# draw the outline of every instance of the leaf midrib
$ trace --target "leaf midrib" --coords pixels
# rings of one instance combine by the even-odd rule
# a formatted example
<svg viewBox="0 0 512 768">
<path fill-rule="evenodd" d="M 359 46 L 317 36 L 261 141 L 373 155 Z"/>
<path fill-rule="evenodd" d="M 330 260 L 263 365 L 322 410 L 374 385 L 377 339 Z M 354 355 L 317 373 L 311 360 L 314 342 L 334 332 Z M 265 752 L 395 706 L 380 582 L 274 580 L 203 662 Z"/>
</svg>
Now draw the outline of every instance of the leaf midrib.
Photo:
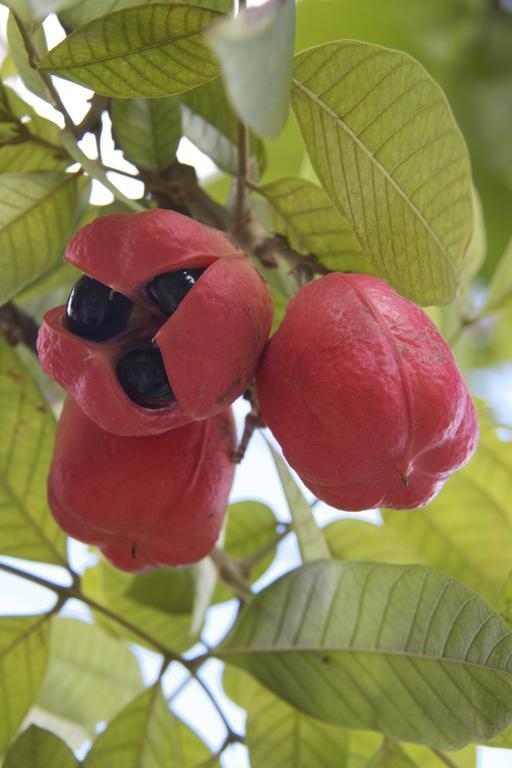
<svg viewBox="0 0 512 768">
<path fill-rule="evenodd" d="M 49 611 L 41 616 L 40 618 L 32 623 L 19 635 L 15 639 L 15 640 L 0 653 L 0 661 L 4 660 L 19 644 L 25 642 L 33 633 L 38 631 L 43 625 L 51 619 L 54 614 L 54 611 Z M 19 618 L 25 618 L 24 616 Z"/>
<path fill-rule="evenodd" d="M 292 77 L 292 88 L 294 88 L 316 104 L 319 108 L 328 114 L 342 129 L 360 149 L 367 158 L 378 170 L 403 199 L 424 227 L 441 252 L 447 260 L 452 270 L 452 276 L 455 281 L 456 278 L 456 269 L 453 258 L 448 252 L 436 233 L 420 211 L 412 202 L 405 192 L 387 170 L 375 157 L 357 135 L 340 117 L 336 112 L 332 109 L 314 93 L 303 85 L 298 79 Z"/>
<path fill-rule="evenodd" d="M 67 71 L 81 68 L 119 59 L 138 54 L 196 36 L 202 35 L 207 26 L 220 14 L 218 12 L 204 8 L 199 8 L 207 14 L 212 13 L 211 18 L 200 28 L 194 31 L 175 36 L 171 38 L 159 41 L 136 48 L 128 49 L 122 52 L 88 60 L 80 63 L 72 63 L 64 65 L 58 65 L 49 66 L 43 65 L 45 58 L 51 64 L 51 55 L 62 43 L 54 49 L 48 52 L 39 65 L 39 70 L 52 72 L 63 71 Z M 189 9 L 194 6 L 188 6 L 175 4 L 168 7 L 170 12 L 179 9 Z M 114 13 L 124 14 L 128 8 Z M 216 63 L 212 57 L 212 64 Z M 205 50 L 209 50 L 205 45 Z M 92 24 L 96 22 L 89 22 Z"/>
<path fill-rule="evenodd" d="M 512 672 L 507 670 L 488 665 L 484 665 L 459 659 L 395 650 L 391 651 L 377 648 L 354 648 L 343 646 L 315 646 L 303 645 L 301 646 L 285 646 L 273 647 L 257 646 L 221 649 L 213 655 L 219 658 L 223 658 L 227 656 L 245 656 L 269 654 L 308 653 L 323 654 L 327 653 L 338 654 L 344 653 L 351 654 L 357 653 L 361 654 L 376 655 L 387 657 L 409 658 L 418 661 L 425 661 L 449 663 L 471 668 L 508 675 L 512 678 Z"/>
</svg>

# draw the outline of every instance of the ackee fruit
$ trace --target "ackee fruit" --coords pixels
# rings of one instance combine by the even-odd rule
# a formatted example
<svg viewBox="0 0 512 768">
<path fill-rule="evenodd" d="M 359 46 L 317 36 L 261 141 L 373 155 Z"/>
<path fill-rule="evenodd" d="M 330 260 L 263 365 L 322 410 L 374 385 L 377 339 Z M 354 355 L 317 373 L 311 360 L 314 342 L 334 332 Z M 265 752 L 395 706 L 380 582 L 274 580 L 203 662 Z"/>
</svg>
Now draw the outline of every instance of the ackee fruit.
<svg viewBox="0 0 512 768">
<path fill-rule="evenodd" d="M 247 257 L 224 234 L 173 211 L 156 209 L 145 212 L 118 214 L 99 218 L 82 228 L 69 242 L 64 258 L 86 273 L 72 290 L 67 305 L 54 308 L 45 315 L 37 341 L 41 367 L 70 393 L 87 415 L 103 429 L 121 435 L 153 435 L 220 412 L 245 391 L 252 377 L 271 328 L 273 308 L 268 286 Z"/>
<path fill-rule="evenodd" d="M 58 427 L 55 449 L 48 481 L 48 495 L 51 510 L 56 521 L 67 534 L 81 541 L 98 546 L 109 560 L 121 570 L 136 572 L 160 566 L 175 566 L 193 563 L 207 555 L 217 540 L 225 514 L 234 471 L 231 455 L 235 445 L 234 422 L 229 408 L 213 417 L 153 436 L 124 437 L 105 432 L 86 416 L 72 399 L 67 397 Z"/>
<path fill-rule="evenodd" d="M 424 505 L 438 493 L 448 477 L 467 462 L 475 450 L 478 438 L 478 422 L 474 404 L 450 349 L 430 319 L 420 308 L 394 291 L 384 280 L 364 275 L 332 273 L 304 287 L 290 303 L 284 319 L 265 349 L 257 374 L 257 391 L 262 415 L 281 446 L 286 458 L 309 489 L 320 499 L 337 508 L 353 511 L 379 507 L 412 508 Z"/>
</svg>

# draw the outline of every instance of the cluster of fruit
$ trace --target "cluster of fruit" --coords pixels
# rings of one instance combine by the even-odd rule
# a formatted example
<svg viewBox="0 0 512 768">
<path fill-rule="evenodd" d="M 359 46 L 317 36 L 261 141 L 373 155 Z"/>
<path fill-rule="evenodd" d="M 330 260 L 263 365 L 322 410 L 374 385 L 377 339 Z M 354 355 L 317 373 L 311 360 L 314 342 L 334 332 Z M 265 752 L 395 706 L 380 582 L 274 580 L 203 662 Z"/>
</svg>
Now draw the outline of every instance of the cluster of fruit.
<svg viewBox="0 0 512 768">
<path fill-rule="evenodd" d="M 290 304 L 285 319 L 267 344 L 274 310 L 268 288 L 247 257 L 225 235 L 169 210 L 101 217 L 79 231 L 69 243 L 65 258 L 85 273 L 72 290 L 67 305 L 51 309 L 44 318 L 37 344 L 42 367 L 69 392 L 59 426 L 49 482 L 49 504 L 58 523 L 71 536 L 101 548 L 112 563 L 127 571 L 192 563 L 209 553 L 219 534 L 233 477 L 234 427 L 230 405 L 245 391 L 255 374 L 261 413 L 304 483 L 321 499 L 334 506 L 351 511 L 380 506 L 411 508 L 425 503 L 437 493 L 448 476 L 467 461 L 476 447 L 478 424 L 473 403 L 447 344 L 424 312 L 376 277 L 334 273 L 305 286 Z"/>
</svg>

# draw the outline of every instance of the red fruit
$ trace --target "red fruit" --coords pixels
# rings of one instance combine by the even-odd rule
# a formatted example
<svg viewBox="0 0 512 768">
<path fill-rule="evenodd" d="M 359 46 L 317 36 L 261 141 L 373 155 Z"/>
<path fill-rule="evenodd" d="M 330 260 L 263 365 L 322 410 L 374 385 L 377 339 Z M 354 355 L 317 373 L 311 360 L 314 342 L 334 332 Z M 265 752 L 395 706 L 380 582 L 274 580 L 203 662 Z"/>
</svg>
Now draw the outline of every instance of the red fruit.
<svg viewBox="0 0 512 768">
<path fill-rule="evenodd" d="M 448 345 L 423 311 L 389 287 L 383 280 L 363 275 L 335 273 L 307 285 L 290 304 L 284 320 L 268 344 L 257 374 L 257 390 L 263 417 L 281 445 L 288 461 L 314 495 L 334 507 L 354 511 L 378 507 L 413 508 L 425 504 L 439 492 L 446 479 L 469 460 L 478 443 L 478 423 L 474 405 Z"/>
<path fill-rule="evenodd" d="M 233 466 L 230 457 L 236 441 L 233 420 L 229 409 L 211 418 L 154 436 L 122 437 L 102 430 L 86 416 L 72 399 L 68 397 L 59 424 L 53 460 L 48 482 L 48 494 L 51 511 L 59 526 L 71 536 L 81 541 L 98 546 L 109 560 L 121 570 L 136 572 L 159 566 L 174 566 L 192 563 L 204 557 L 214 546 L 223 521 L 233 477 Z"/>
<path fill-rule="evenodd" d="M 270 330 L 273 312 L 272 303 L 267 286 L 248 258 L 224 235 L 176 212 L 164 210 L 153 210 L 142 213 L 117 214 L 97 219 L 80 230 L 69 243 L 65 258 L 88 275 L 124 295 L 135 303 L 125 330 L 108 340 L 98 342 L 71 332 L 64 305 L 51 310 L 45 316 L 38 340 L 40 361 L 45 371 L 69 392 L 89 417 L 105 430 L 122 435 L 156 434 L 213 415 L 232 403 L 246 388 L 251 379 Z M 174 400 L 160 407 L 144 407 L 133 401 L 119 384 L 116 366 L 125 353 L 139 346 L 147 346 L 153 342 L 159 348 Z M 147 292 L 147 286 L 157 275 L 184 270 L 204 270 L 169 318 L 158 307 Z"/>
</svg>

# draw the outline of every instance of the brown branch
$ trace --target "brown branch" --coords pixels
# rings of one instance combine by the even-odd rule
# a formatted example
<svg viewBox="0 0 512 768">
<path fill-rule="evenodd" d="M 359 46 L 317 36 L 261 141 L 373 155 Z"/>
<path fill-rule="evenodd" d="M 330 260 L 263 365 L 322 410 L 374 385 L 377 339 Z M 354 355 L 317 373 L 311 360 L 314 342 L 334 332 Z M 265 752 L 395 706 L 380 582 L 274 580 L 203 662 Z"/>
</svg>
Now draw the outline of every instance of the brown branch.
<svg viewBox="0 0 512 768">
<path fill-rule="evenodd" d="M 227 210 L 215 201 L 200 187 L 194 167 L 176 161 L 158 176 L 141 172 L 140 176 L 147 188 L 161 207 L 175 210 L 191 216 L 202 223 L 227 232 L 229 228 L 229 216 Z"/>
<path fill-rule="evenodd" d="M 0 331 L 4 334 L 8 341 L 13 347 L 21 343 L 37 355 L 37 349 L 36 345 L 39 328 L 33 318 L 10 301 L 0 308 Z"/>
<path fill-rule="evenodd" d="M 89 109 L 81 122 L 75 126 L 75 131 L 77 138 L 81 138 L 88 132 L 95 133 L 97 129 L 101 126 L 101 118 L 103 113 L 108 107 L 110 103 L 110 98 L 95 93 L 89 101 L 90 105 Z"/>
</svg>

